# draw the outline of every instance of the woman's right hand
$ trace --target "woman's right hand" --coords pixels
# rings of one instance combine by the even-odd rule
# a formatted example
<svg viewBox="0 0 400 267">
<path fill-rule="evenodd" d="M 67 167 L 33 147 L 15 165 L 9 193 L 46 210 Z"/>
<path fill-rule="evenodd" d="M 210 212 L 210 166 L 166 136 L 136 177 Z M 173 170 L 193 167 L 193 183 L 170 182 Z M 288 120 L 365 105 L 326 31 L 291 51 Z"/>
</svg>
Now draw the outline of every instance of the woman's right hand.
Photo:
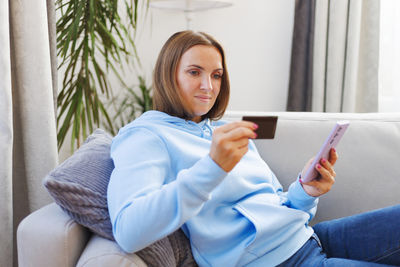
<svg viewBox="0 0 400 267">
<path fill-rule="evenodd" d="M 248 146 L 249 138 L 256 138 L 256 134 L 254 131 L 259 127 L 252 122 L 244 121 L 239 121 L 226 124 L 215 129 L 213 133 L 211 147 L 210 152 L 210 156 L 223 170 L 227 172 L 231 171 L 240 160 L 243 156 L 248 150 Z"/>
</svg>

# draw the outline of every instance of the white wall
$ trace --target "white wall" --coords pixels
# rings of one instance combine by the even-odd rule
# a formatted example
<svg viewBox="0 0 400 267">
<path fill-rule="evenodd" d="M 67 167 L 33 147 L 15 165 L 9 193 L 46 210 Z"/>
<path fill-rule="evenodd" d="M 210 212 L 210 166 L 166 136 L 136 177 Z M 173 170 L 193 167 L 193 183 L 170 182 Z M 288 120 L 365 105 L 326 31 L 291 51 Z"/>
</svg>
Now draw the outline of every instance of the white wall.
<svg viewBox="0 0 400 267">
<path fill-rule="evenodd" d="M 231 97 L 228 110 L 237 111 L 284 111 L 286 107 L 291 50 L 291 43 L 294 14 L 294 0 L 233 0 L 233 6 L 194 14 L 192 25 L 192 30 L 204 31 L 212 35 L 224 46 L 231 83 Z M 146 11 L 139 12 L 140 18 L 140 24 L 135 41 L 140 59 L 143 67 L 143 72 L 150 85 L 152 72 L 158 54 L 165 41 L 175 32 L 186 29 L 186 21 L 183 13 L 150 8 L 145 17 Z M 68 134 L 59 154 L 60 162 L 64 161 L 71 153 L 70 146 L 70 137 Z M 118 95 L 119 82 L 111 78 L 114 95 Z M 127 74 L 132 80 L 126 80 L 128 85 L 137 84 L 136 76 Z M 62 79 L 59 78 L 59 88 L 62 88 Z"/>
<path fill-rule="evenodd" d="M 233 110 L 263 111 L 285 111 L 286 103 L 291 53 L 291 43 L 294 15 L 294 0 L 233 0 L 233 6 L 226 8 L 207 11 L 193 14 L 192 29 L 209 33 L 222 43 L 225 49 L 232 90 L 230 102 L 228 109 Z M 146 77 L 150 80 L 153 67 L 160 49 L 169 36 L 175 32 L 186 29 L 186 22 L 184 14 L 180 12 L 150 8 L 145 19 L 141 19 L 136 41 L 138 52 L 145 70 Z"/>
</svg>

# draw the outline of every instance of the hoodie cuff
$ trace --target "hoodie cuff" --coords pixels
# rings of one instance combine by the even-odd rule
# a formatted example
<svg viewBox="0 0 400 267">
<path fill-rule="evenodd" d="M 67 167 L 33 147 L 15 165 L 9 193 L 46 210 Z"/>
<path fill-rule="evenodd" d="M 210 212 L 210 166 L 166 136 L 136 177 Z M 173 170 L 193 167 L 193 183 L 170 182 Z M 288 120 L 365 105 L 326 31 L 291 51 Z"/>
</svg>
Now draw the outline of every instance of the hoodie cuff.
<svg viewBox="0 0 400 267">
<path fill-rule="evenodd" d="M 305 192 L 303 187 L 299 180 L 300 180 L 300 175 L 299 175 L 296 181 L 290 185 L 288 192 L 288 198 L 292 206 L 296 208 L 304 210 L 305 209 L 310 209 L 314 207 L 318 204 L 318 197 L 314 197 L 309 195 Z"/>
</svg>

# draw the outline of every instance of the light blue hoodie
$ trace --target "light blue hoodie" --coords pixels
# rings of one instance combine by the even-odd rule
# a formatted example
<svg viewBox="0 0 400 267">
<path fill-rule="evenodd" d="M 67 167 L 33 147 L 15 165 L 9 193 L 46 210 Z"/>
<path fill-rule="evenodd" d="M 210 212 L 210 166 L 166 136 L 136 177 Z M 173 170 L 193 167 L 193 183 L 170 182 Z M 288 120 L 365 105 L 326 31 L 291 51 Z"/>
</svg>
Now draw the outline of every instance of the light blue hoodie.
<svg viewBox="0 0 400 267">
<path fill-rule="evenodd" d="M 115 165 L 108 188 L 108 205 L 115 239 L 125 252 L 135 252 L 168 235 L 181 227 L 190 240 L 193 254 L 197 263 L 201 266 L 219 267 L 252 265 L 274 266 L 289 258 L 309 239 L 313 232 L 312 228 L 308 226 L 308 221 L 314 216 L 318 199 L 307 195 L 298 180 L 290 186 L 288 192 L 283 192 L 282 187 L 268 166 L 260 157 L 253 142 L 250 141 L 249 150 L 231 172 L 227 173 L 210 158 L 209 153 L 213 129 L 223 122 L 212 123 L 208 120 L 197 123 L 168 115 L 157 111 L 149 111 L 121 129 L 117 136 L 112 140 L 111 155 Z"/>
</svg>

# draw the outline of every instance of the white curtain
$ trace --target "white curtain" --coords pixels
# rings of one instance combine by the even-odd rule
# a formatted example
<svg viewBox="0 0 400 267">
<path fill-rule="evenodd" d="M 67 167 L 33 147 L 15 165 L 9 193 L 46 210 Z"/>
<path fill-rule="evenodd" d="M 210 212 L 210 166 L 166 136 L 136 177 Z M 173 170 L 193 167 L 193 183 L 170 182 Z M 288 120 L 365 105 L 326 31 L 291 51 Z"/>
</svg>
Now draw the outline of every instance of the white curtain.
<svg viewBox="0 0 400 267">
<path fill-rule="evenodd" d="M 0 5 L 0 238 L 1 242 L 0 251 L 0 266 L 17 266 L 15 248 L 15 236 L 16 228 L 22 218 L 50 201 L 49 196 L 42 185 L 42 180 L 49 171 L 56 166 L 58 159 L 57 151 L 53 84 L 56 84 L 56 75 L 54 38 L 55 28 L 53 1 L 11 0 L 1 0 Z"/>
<path fill-rule="evenodd" d="M 312 93 L 312 111 L 337 112 L 378 112 L 378 80 L 379 58 L 379 30 L 380 0 L 317 0 L 315 10 L 315 20 Z"/>
</svg>

